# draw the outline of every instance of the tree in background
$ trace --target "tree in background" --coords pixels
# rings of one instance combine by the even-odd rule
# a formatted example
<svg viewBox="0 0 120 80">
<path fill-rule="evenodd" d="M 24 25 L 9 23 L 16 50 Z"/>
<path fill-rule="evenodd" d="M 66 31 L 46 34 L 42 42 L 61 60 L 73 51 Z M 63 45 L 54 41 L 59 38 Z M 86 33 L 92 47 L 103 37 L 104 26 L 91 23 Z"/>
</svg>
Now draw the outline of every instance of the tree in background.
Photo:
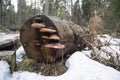
<svg viewBox="0 0 120 80">
<path fill-rule="evenodd" d="M 0 0 L 0 5 L 1 3 L 0 8 L 1 6 L 0 11 L 1 11 L 0 14 L 1 15 L 0 18 L 1 16 L 0 20 L 1 24 L 0 22 L 1 25 L 6 27 L 11 26 L 11 25 L 13 21 L 12 17 L 13 18 L 12 14 L 13 16 L 15 12 L 14 11 L 14 7 L 11 3 L 11 0 Z"/>
<path fill-rule="evenodd" d="M 120 31 L 120 27 L 119 29 L 120 23 L 120 9 L 119 11 L 120 5 L 120 1 L 118 0 L 77 0 L 73 3 L 74 0 L 30 0 L 31 2 L 32 3 L 28 5 L 26 1 L 27 0 L 18 0 L 18 11 L 16 12 L 14 11 L 14 7 L 11 3 L 11 0 L 0 0 L 0 25 L 11 28 L 15 27 L 17 28 L 21 28 L 22 24 L 29 18 L 35 15 L 40 14 L 45 14 L 45 10 L 46 10 L 48 15 L 53 16 L 57 16 L 63 19 L 70 20 L 71 20 L 77 24 L 81 26 L 87 26 L 89 19 L 97 13 L 105 13 L 104 18 L 104 28 L 113 30 L 114 28 L 114 31 Z M 79 3 L 82 1 L 82 4 Z M 45 5 L 46 3 L 46 7 Z"/>
<path fill-rule="evenodd" d="M 26 14 L 26 1 L 24 0 L 18 0 L 18 13 L 17 11 L 18 19 L 17 17 L 18 21 L 17 19 L 18 23 L 18 27 L 20 27 L 23 21 L 24 23 L 26 19 L 25 20 L 26 16 L 25 18 Z"/>
<path fill-rule="evenodd" d="M 82 0 L 82 15 L 86 22 L 87 20 L 87 23 L 92 15 L 92 5 L 93 7 L 92 2 L 91 0 Z"/>
<path fill-rule="evenodd" d="M 107 5 L 107 8 L 105 14 L 106 15 L 105 17 L 104 24 L 105 22 L 104 27 L 105 28 L 115 32 L 119 32 L 120 30 L 120 26 L 119 28 L 120 24 L 120 0 L 108 0 L 106 1 Z"/>
<path fill-rule="evenodd" d="M 33 16 L 41 13 L 40 10 L 40 6 L 39 8 L 40 2 L 41 1 L 37 0 L 33 1 L 31 0 L 30 4 L 31 3 L 30 5 L 27 5 L 25 0 L 18 0 L 18 12 L 17 13 L 18 17 L 17 15 L 18 19 L 17 17 L 18 21 L 17 19 L 18 27 L 19 28 L 20 28 L 24 22 L 28 19 Z"/>
<path fill-rule="evenodd" d="M 15 19 L 16 21 L 16 14 L 14 10 L 14 6 L 11 4 L 11 0 L 10 0 L 8 5 L 10 6 L 7 6 L 6 14 L 5 19 L 5 25 L 3 26 L 9 27 L 10 26 L 11 27 L 16 24 Z"/>
<path fill-rule="evenodd" d="M 51 15 L 51 16 L 57 16 L 63 19 L 69 19 L 68 16 L 70 16 L 69 12 L 68 13 L 67 7 L 68 5 L 66 0 L 49 0 L 49 1 L 45 0 L 45 3 L 43 7 L 43 13 L 46 14 L 45 12 L 49 12 L 49 13 L 47 13 L 47 15 Z M 48 6 L 49 6 L 49 7 Z M 49 8 L 49 9 L 48 9 Z M 48 11 L 47 11 L 48 10 Z"/>
<path fill-rule="evenodd" d="M 2 2 L 3 4 L 2 0 L 0 0 L 0 18 L 1 16 L 0 21 L 1 26 L 2 24 L 2 12 L 3 14 L 2 7 Z"/>
<path fill-rule="evenodd" d="M 109 16 L 114 17 L 117 19 L 120 19 L 120 0 L 111 0 L 110 2 L 111 6 L 109 7 L 111 10 L 111 15 Z"/>
<path fill-rule="evenodd" d="M 81 12 L 80 4 L 79 0 L 77 0 L 74 5 L 73 7 L 72 14 L 72 21 L 79 25 L 81 24 L 82 15 Z"/>
</svg>

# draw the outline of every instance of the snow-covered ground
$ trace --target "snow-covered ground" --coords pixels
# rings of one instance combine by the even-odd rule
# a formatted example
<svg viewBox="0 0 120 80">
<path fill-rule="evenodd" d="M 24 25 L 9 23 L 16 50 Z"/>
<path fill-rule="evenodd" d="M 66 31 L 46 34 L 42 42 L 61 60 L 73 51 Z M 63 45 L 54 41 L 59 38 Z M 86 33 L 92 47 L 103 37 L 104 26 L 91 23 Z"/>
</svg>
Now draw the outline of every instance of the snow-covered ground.
<svg viewBox="0 0 120 80">
<path fill-rule="evenodd" d="M 19 36 L 19 34 L 12 34 L 0 33 L 0 42 L 13 39 Z"/>
<path fill-rule="evenodd" d="M 17 62 L 21 62 L 23 57 L 25 54 L 25 52 L 23 46 L 21 46 L 17 49 L 16 54 L 16 60 Z"/>
<path fill-rule="evenodd" d="M 19 39 L 19 33 L 14 33 L 16 34 L 13 33 L 9 33 L 9 34 L 1 32 L 0 33 L 0 45 L 6 44 L 12 42 L 10 41 L 14 41 L 18 39 Z"/>
<path fill-rule="evenodd" d="M 105 34 L 101 36 L 99 35 L 97 35 L 97 39 L 98 39 L 102 42 L 103 46 L 106 42 L 109 42 L 110 45 L 118 45 L 119 44 L 120 46 L 120 39 L 109 36 L 111 35 Z"/>
<path fill-rule="evenodd" d="M 24 71 L 20 71 L 14 72 L 12 75 L 10 72 L 9 66 L 7 62 L 2 60 L 0 62 L 0 80 L 120 80 L 120 72 L 111 67 L 107 66 L 104 65 L 98 62 L 93 60 L 86 56 L 91 56 L 91 54 L 92 50 L 88 50 L 90 51 L 80 51 L 82 52 L 77 51 L 71 55 L 69 59 L 66 62 L 66 66 L 68 69 L 65 73 L 59 76 L 46 76 L 32 72 Z M 98 36 L 98 39 L 104 44 L 109 41 L 110 45 L 108 46 L 103 46 L 102 48 L 106 50 L 112 54 L 117 54 L 115 53 L 119 54 L 120 52 L 120 48 L 119 43 L 120 45 L 120 39 L 115 38 L 111 38 L 110 36 L 106 34 L 107 35 L 102 35 L 105 37 Z M 22 61 L 22 57 L 25 53 L 23 47 L 21 46 L 17 51 L 17 61 Z M 102 51 L 101 51 L 98 50 L 100 54 L 106 53 Z M 107 57 L 109 57 L 104 55 L 105 59 Z"/>
<path fill-rule="evenodd" d="M 46 76 L 39 74 L 31 72 L 21 71 L 15 72 L 12 74 L 10 74 L 9 66 L 6 61 L 0 61 L 0 80 L 120 80 L 120 72 L 112 68 L 99 63 L 98 62 L 93 60 L 89 58 L 82 52 L 76 52 L 66 61 L 66 65 L 68 68 L 67 73 L 66 71 L 63 75 L 57 76 Z"/>
<path fill-rule="evenodd" d="M 110 59 L 110 55 L 117 58 L 118 57 L 120 61 L 120 39 L 111 37 L 110 35 L 107 34 L 105 34 L 101 36 L 99 35 L 97 37 L 98 40 L 100 40 L 100 41 L 102 43 L 103 46 L 101 47 L 101 50 L 98 51 L 100 56 L 101 55 L 101 57 L 105 58 L 105 59 Z M 107 52 L 107 53 L 106 52 Z M 119 56 L 119 57 L 118 57 Z"/>
</svg>

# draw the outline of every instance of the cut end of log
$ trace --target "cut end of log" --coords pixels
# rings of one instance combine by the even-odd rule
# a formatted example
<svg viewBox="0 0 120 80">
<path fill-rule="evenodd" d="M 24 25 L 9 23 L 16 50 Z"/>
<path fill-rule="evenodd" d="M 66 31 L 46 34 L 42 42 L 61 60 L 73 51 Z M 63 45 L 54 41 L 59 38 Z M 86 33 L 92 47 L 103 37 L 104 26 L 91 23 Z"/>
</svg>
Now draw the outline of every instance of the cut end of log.
<svg viewBox="0 0 120 80">
<path fill-rule="evenodd" d="M 39 31 L 41 32 L 45 32 L 54 33 L 56 32 L 56 30 L 47 28 L 43 28 Z"/>
<path fill-rule="evenodd" d="M 33 23 L 31 26 L 31 27 L 41 29 L 47 27 L 43 24 L 37 23 Z"/>
<path fill-rule="evenodd" d="M 46 44 L 45 47 L 50 48 L 58 49 L 62 49 L 66 47 L 65 46 L 59 43 L 55 43 L 53 44 Z"/>
</svg>

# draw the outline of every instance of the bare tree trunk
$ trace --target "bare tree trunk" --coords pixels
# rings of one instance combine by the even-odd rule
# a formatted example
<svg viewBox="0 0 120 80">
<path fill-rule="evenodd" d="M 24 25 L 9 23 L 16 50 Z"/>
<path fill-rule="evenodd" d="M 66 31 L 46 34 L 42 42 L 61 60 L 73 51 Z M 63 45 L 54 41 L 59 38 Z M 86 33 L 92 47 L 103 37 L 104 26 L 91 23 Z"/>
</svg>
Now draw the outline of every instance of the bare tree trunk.
<svg viewBox="0 0 120 80">
<path fill-rule="evenodd" d="M 49 0 L 46 0 L 45 5 L 45 15 L 49 15 Z"/>
<path fill-rule="evenodd" d="M 72 11 L 73 7 L 73 0 L 71 0 L 71 15 L 73 15 L 73 9 Z"/>
<path fill-rule="evenodd" d="M 0 0 L 0 4 L 1 12 L 1 26 L 2 24 L 2 0 Z"/>
</svg>

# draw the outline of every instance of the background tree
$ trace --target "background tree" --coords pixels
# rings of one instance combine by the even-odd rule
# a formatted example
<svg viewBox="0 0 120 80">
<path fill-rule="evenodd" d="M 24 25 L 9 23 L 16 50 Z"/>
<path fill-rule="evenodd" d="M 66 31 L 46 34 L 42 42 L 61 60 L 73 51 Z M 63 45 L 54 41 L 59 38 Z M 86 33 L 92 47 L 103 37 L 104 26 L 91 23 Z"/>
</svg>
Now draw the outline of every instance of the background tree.
<svg viewBox="0 0 120 80">
<path fill-rule="evenodd" d="M 106 4 L 105 8 L 106 7 L 105 11 L 104 22 L 104 28 L 112 31 L 112 32 L 116 32 L 119 33 L 120 29 L 119 25 L 120 27 L 120 16 L 119 18 L 120 14 L 120 9 L 119 11 L 120 5 L 120 1 L 118 0 L 106 0 L 104 3 Z"/>
<path fill-rule="evenodd" d="M 3 13 L 2 8 L 2 4 L 3 4 L 2 0 L 0 0 L 0 18 L 1 16 L 0 21 L 1 26 L 2 24 L 2 15 Z"/>
<path fill-rule="evenodd" d="M 29 5 L 26 1 L 27 0 L 16 0 L 18 5 L 18 9 L 17 13 L 14 9 L 14 7 L 12 3 L 11 5 L 11 0 L 0 0 L 0 25 L 5 26 L 5 28 L 20 28 L 24 22 L 25 21 L 29 18 L 35 15 L 40 14 L 45 14 L 45 10 L 46 10 L 48 15 L 53 16 L 57 16 L 63 19 L 70 20 L 71 20 L 77 24 L 81 26 L 87 26 L 89 19 L 97 13 L 104 13 L 105 15 L 103 16 L 104 24 L 104 28 L 119 32 L 120 30 L 119 25 L 120 27 L 120 9 L 119 11 L 120 5 L 120 1 L 118 0 L 28 0 L 30 1 Z M 45 4 L 47 4 L 48 7 L 45 8 Z"/>
<path fill-rule="evenodd" d="M 14 11 L 14 7 L 11 3 L 11 0 L 1 0 L 0 3 L 1 4 L 0 7 L 1 7 L 0 10 L 1 11 L 0 14 L 1 15 L 0 18 L 1 16 L 0 20 L 1 24 L 0 22 L 1 25 L 6 27 L 6 29 L 9 25 L 11 28 L 11 24 L 14 24 L 11 22 L 13 22 L 12 18 L 13 18 L 12 14 L 16 13 Z"/>
<path fill-rule="evenodd" d="M 20 22 L 25 22 L 25 20 L 26 20 L 24 16 L 26 15 L 25 11 L 26 13 L 26 1 L 24 0 L 18 0 L 18 10 L 17 14 L 18 16 L 18 27 L 20 27 L 22 23 Z"/>
<path fill-rule="evenodd" d="M 70 15 L 67 9 L 68 5 L 66 0 L 49 0 L 49 4 L 48 7 L 49 5 L 49 9 L 46 10 L 50 10 L 46 12 L 49 12 L 49 15 L 56 16 L 57 16 L 63 19 L 69 19 L 68 16 L 70 16 Z M 44 5 L 43 8 L 43 12 L 45 12 L 46 8 L 45 7 L 46 3 L 47 5 L 48 3 L 47 0 L 46 0 Z"/>
<path fill-rule="evenodd" d="M 74 5 L 73 8 L 72 13 L 73 11 L 72 16 L 72 21 L 75 22 L 75 23 L 80 25 L 81 23 L 82 16 L 81 11 L 80 4 L 79 0 L 77 0 Z"/>
<path fill-rule="evenodd" d="M 92 10 L 93 12 L 92 8 L 93 4 L 92 6 L 92 0 L 82 0 L 82 15 L 86 22 L 87 20 L 87 23 L 92 15 Z"/>
</svg>

